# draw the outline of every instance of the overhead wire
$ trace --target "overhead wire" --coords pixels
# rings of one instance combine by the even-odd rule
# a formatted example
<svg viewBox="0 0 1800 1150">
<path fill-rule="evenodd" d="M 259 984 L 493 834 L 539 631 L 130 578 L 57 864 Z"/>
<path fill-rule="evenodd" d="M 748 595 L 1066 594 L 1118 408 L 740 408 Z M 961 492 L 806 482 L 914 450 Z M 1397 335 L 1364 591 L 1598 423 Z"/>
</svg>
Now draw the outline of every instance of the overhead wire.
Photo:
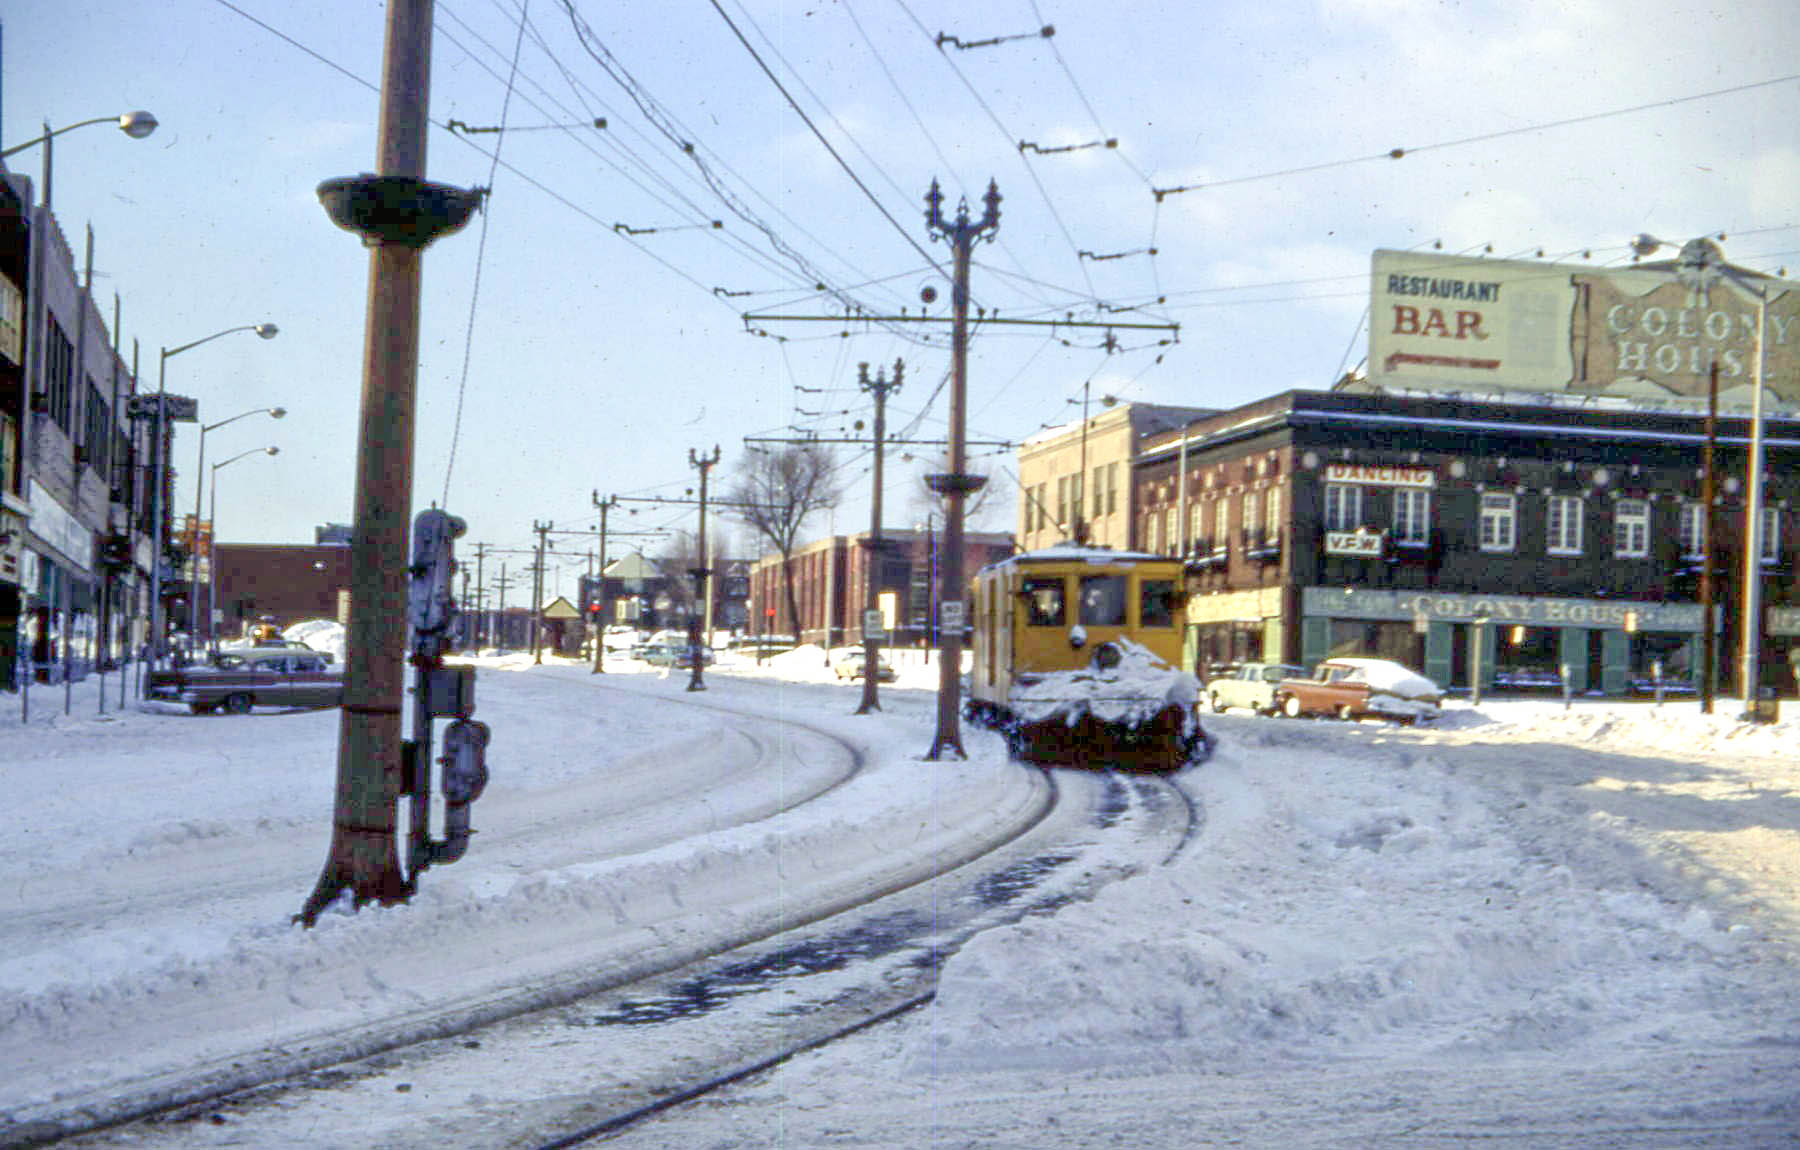
<svg viewBox="0 0 1800 1150">
<path fill-rule="evenodd" d="M 1418 153 L 1455 148 L 1521 135 L 1550 130 L 1761 89 L 1800 80 L 1800 72 L 1783 76 L 1620 108 L 1482 133 L 1461 138 L 1414 146 L 1397 146 L 1384 152 L 1304 165 L 1272 171 L 1151 190 L 1158 201 L 1170 195 L 1316 172 L 1386 160 L 1399 160 Z"/>
<path fill-rule="evenodd" d="M 446 464 L 441 506 L 448 508 L 451 483 L 457 456 L 469 374 L 483 271 L 492 211 L 483 210 L 471 287 L 468 319 L 465 334 L 465 343 L 453 414 L 451 435 Z M 504 139 L 504 129 L 509 117 L 519 57 L 525 38 L 525 12 L 522 7 L 512 61 L 500 114 L 501 134 L 497 136 L 486 187 L 491 195 Z"/>
</svg>

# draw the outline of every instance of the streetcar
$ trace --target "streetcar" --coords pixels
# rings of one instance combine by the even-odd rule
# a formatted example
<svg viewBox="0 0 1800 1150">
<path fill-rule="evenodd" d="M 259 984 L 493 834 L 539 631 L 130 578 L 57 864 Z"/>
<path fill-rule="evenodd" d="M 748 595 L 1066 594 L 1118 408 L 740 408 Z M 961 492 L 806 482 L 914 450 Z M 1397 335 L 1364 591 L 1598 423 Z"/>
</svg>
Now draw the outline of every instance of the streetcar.
<svg viewBox="0 0 1800 1150">
<path fill-rule="evenodd" d="M 1198 679 L 1180 669 L 1185 615 L 1184 569 L 1179 559 L 1143 553 L 1065 544 L 1009 557 L 984 567 L 976 576 L 972 609 L 973 663 L 966 714 L 971 723 L 1002 731 L 1014 756 L 1030 763 L 1172 771 L 1205 755 L 1209 745 L 1198 715 Z"/>
</svg>

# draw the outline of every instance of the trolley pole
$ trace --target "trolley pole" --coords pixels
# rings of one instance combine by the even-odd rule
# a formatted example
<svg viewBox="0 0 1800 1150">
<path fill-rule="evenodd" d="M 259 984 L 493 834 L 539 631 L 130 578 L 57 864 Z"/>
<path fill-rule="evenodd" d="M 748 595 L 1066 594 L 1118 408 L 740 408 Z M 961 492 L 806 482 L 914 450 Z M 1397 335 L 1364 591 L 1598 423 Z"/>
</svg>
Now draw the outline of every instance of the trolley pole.
<svg viewBox="0 0 1800 1150">
<path fill-rule="evenodd" d="M 984 198 L 984 212 L 979 221 L 970 222 L 967 201 L 960 202 L 955 220 L 947 223 L 941 214 L 942 194 L 935 178 L 927 196 L 927 224 L 934 237 L 949 239 L 954 257 L 952 353 L 947 472 L 926 477 L 928 487 L 946 497 L 947 509 L 939 592 L 940 670 L 937 728 L 927 761 L 938 761 L 950 755 L 960 760 L 967 757 L 960 739 L 960 668 L 965 620 L 963 560 L 965 498 L 985 484 L 985 477 L 967 474 L 965 455 L 966 388 L 970 262 L 973 245 L 979 239 L 992 240 L 998 228 L 1001 197 L 992 179 Z"/>
<path fill-rule="evenodd" d="M 859 384 L 862 390 L 873 394 L 875 407 L 873 422 L 873 484 L 871 508 L 871 526 L 866 548 L 866 596 L 862 630 L 864 642 L 864 677 L 862 699 L 856 715 L 880 710 L 877 677 L 881 631 L 871 625 L 881 620 L 879 599 L 881 564 L 885 551 L 882 529 L 883 468 L 885 433 L 885 407 L 888 394 L 900 390 L 904 369 L 904 361 L 896 359 L 891 382 L 879 371 L 872 382 L 868 375 L 868 363 L 859 364 Z"/>
<path fill-rule="evenodd" d="M 593 656 L 590 674 L 604 673 L 603 655 L 607 613 L 606 609 L 606 541 L 608 512 L 620 502 L 616 493 L 601 501 L 596 489 L 591 494 L 593 504 L 600 514 L 599 529 L 598 584 L 601 610 L 591 613 L 596 615 Z"/>
<path fill-rule="evenodd" d="M 701 629 L 709 594 L 706 528 L 706 508 L 708 473 L 721 459 L 720 449 L 716 444 L 709 456 L 689 448 L 689 464 L 699 470 L 699 525 L 697 543 L 697 566 L 689 570 L 695 581 L 695 594 L 689 621 L 689 643 L 691 666 L 691 677 L 686 689 L 691 692 L 705 690 L 703 674 L 704 651 L 701 640 Z"/>
</svg>

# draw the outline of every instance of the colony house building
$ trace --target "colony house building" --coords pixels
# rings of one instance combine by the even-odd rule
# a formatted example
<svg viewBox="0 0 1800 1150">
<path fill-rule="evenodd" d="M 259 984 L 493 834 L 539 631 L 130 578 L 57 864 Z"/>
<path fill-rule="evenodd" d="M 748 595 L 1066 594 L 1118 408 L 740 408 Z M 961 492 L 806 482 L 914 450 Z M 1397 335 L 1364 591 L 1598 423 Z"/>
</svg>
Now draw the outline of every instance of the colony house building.
<svg viewBox="0 0 1800 1150">
<path fill-rule="evenodd" d="M 1655 670 L 1696 683 L 1703 647 L 1699 576 L 1709 531 L 1714 563 L 1718 683 L 1733 689 L 1740 631 L 1748 420 L 1721 416 L 1715 429 L 1713 516 L 1703 500 L 1706 416 L 1629 400 L 1294 391 L 1141 440 L 1134 464 L 1135 546 L 1189 560 L 1189 656 L 1198 668 L 1243 658 L 1311 664 L 1333 654 L 1363 653 L 1395 658 L 1448 685 L 1467 685 L 1473 669 L 1487 686 L 1555 686 L 1566 667 L 1573 689 L 1622 694 L 1643 686 Z M 1792 688 L 1787 653 L 1800 645 L 1800 596 L 1795 577 L 1800 420 L 1767 420 L 1760 568 L 1763 574 L 1763 684 Z"/>
</svg>

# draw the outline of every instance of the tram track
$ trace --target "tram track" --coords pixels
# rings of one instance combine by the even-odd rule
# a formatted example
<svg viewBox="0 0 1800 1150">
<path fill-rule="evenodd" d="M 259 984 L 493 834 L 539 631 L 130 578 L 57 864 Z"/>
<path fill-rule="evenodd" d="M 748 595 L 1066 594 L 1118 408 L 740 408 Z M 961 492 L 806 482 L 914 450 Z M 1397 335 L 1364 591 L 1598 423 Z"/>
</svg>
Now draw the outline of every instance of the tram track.
<svg viewBox="0 0 1800 1150">
<path fill-rule="evenodd" d="M 0 1145 L 35 1145 L 120 1126 L 155 1116 L 204 1110 L 229 1097 L 265 1092 L 275 1083 L 301 1080 L 343 1065 L 382 1058 L 410 1048 L 447 1043 L 525 1015 L 540 1013 L 740 947 L 773 937 L 913 885 L 994 848 L 988 840 L 937 854 L 925 867 L 898 868 L 850 894 L 841 889 L 802 907 L 782 899 L 759 909 L 734 909 L 727 932 L 708 934 L 695 926 L 707 911 L 648 925 L 646 951 L 621 961 L 583 965 L 554 976 L 534 975 L 525 989 L 452 1002 L 434 1002 L 416 1011 L 389 1015 L 373 1023 L 310 1034 L 255 1053 L 240 1053 L 127 1083 L 108 1083 L 103 1090 L 65 1096 L 51 1106 L 15 1109 L 0 1118 Z M 784 802 L 765 822 L 851 785 L 865 765 L 861 751 L 847 740 L 792 718 L 780 723 L 837 748 L 845 767 L 835 778 L 810 790 L 800 802 Z M 1046 788 L 1027 786 L 1018 796 L 999 841 L 1008 841 L 1040 820 L 1051 804 Z M 732 712 L 721 704 L 690 699 L 691 705 Z M 667 892 L 674 904 L 683 901 L 679 893 Z M 767 746 L 755 758 L 767 758 Z"/>
<path fill-rule="evenodd" d="M 442 1039 L 302 1076 L 235 1098 L 217 1099 L 135 1125 L 119 1144 L 100 1136 L 78 1145 L 203 1145 L 216 1127 L 223 1140 L 303 1141 L 300 1124 L 309 1106 L 323 1105 L 385 1115 L 367 1139 L 397 1149 L 442 1145 L 448 1127 L 459 1146 L 571 1147 L 640 1130 L 660 1115 L 930 1003 L 943 962 L 975 934 L 1089 898 L 1110 882 L 1167 863 L 1194 835 L 1198 814 L 1177 783 L 1164 778 L 1061 771 L 1020 770 L 1043 787 L 1044 810 L 1036 821 L 931 879 L 847 906 L 835 915 L 641 979 Z M 487 1088 L 498 1067 L 533 1066 L 530 1083 L 511 1083 L 514 1096 L 502 1101 Z M 552 1065 L 542 1065 L 545 1050 L 557 1052 Z"/>
</svg>

